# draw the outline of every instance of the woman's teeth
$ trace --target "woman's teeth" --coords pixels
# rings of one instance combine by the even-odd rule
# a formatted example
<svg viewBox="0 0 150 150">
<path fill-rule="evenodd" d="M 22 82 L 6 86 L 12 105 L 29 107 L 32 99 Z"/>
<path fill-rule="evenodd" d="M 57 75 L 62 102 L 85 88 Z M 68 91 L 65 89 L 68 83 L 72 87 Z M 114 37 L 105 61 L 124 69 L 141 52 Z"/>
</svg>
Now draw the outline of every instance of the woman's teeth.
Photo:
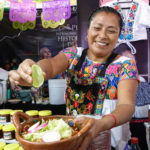
<svg viewBox="0 0 150 150">
<path fill-rule="evenodd" d="M 107 43 L 101 42 L 97 42 L 95 43 L 101 46 L 107 46 L 109 44 Z"/>
</svg>

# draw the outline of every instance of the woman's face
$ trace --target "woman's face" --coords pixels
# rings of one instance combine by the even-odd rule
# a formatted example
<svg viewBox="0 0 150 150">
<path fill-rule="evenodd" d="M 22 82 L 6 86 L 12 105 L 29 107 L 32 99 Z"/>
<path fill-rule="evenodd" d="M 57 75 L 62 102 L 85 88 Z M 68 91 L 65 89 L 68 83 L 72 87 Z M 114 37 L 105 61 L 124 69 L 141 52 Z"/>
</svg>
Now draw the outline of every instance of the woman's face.
<svg viewBox="0 0 150 150">
<path fill-rule="evenodd" d="M 48 59 L 46 58 L 51 58 L 51 53 L 49 49 L 47 48 L 46 47 L 43 51 L 43 58 Z"/>
<path fill-rule="evenodd" d="M 89 48 L 88 53 L 88 57 L 89 55 L 90 59 L 102 58 L 106 58 L 110 55 L 116 44 L 117 43 L 120 31 L 119 19 L 118 16 L 112 13 L 104 12 L 101 12 L 97 13 L 91 22 L 91 23 L 88 30 L 88 36 L 87 34 Z"/>
</svg>

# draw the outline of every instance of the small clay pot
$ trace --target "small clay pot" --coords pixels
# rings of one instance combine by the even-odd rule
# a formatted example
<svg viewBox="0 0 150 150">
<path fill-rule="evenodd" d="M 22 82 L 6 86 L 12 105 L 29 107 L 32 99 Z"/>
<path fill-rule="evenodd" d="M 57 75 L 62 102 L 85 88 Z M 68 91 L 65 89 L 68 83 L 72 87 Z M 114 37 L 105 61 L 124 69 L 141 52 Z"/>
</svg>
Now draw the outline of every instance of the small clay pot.
<svg viewBox="0 0 150 150">
<path fill-rule="evenodd" d="M 40 118 L 36 118 L 36 119 L 29 116 L 23 112 L 16 112 L 13 116 L 13 122 L 16 128 L 16 138 L 21 144 L 24 150 L 77 150 L 77 149 L 80 145 L 83 139 L 86 135 L 88 131 L 92 126 L 94 122 L 94 120 L 93 118 L 89 118 L 85 119 L 81 128 L 78 133 L 68 138 L 60 140 L 61 141 L 51 142 L 35 142 L 29 141 L 24 139 L 21 135 L 22 132 L 27 131 L 28 128 L 35 123 L 35 121 L 42 119 Z M 54 119 L 58 118 L 69 119 L 74 119 L 74 117 L 70 116 L 56 115 L 52 115 L 54 116 L 49 116 L 44 118 L 44 120 Z M 24 121 L 22 124 L 20 121 L 22 118 Z"/>
</svg>

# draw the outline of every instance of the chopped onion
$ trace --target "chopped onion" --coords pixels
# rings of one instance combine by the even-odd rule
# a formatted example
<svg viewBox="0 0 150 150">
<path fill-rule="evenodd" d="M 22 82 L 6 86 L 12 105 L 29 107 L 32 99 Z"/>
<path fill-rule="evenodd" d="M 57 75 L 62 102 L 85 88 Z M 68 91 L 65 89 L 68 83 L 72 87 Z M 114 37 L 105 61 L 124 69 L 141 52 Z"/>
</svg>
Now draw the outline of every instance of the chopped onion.
<svg viewBox="0 0 150 150">
<path fill-rule="evenodd" d="M 47 132 L 43 135 L 42 140 L 44 142 L 50 142 L 59 141 L 61 138 L 60 134 L 58 133 L 60 132 L 54 131 L 51 131 Z"/>
</svg>

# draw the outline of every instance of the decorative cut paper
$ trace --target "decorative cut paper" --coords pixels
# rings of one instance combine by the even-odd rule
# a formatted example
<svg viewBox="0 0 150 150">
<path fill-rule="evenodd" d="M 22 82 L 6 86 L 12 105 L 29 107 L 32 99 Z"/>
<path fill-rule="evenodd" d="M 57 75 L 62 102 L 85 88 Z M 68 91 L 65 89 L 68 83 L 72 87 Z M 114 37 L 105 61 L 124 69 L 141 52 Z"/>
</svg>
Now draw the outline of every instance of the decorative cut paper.
<svg viewBox="0 0 150 150">
<path fill-rule="evenodd" d="M 14 29 L 19 29 L 23 31 L 26 31 L 28 29 L 33 30 L 34 29 L 36 25 L 36 21 L 31 22 L 27 21 L 26 23 L 20 23 L 17 21 L 15 22 L 13 22 L 12 25 Z"/>
<path fill-rule="evenodd" d="M 19 2 L 15 0 L 12 0 L 10 4 L 9 19 L 14 22 L 17 21 L 21 23 L 24 23 L 28 21 L 32 21 L 31 22 L 36 20 L 36 3 L 34 2 L 31 1 L 33 0 L 21 0 L 24 2 Z"/>
<path fill-rule="evenodd" d="M 56 0 L 54 1 L 46 1 L 42 3 L 43 15 L 44 20 L 48 21 L 50 20 L 54 20 L 52 21 L 56 22 L 62 19 L 69 19 L 71 15 L 71 9 L 70 0 Z"/>
<path fill-rule="evenodd" d="M 47 29 L 48 28 L 53 28 L 53 29 L 58 27 L 59 25 L 63 25 L 65 23 L 65 19 L 62 19 L 56 22 L 52 20 L 46 21 L 45 19 L 44 21 L 43 14 L 42 12 L 41 14 L 41 20 L 43 28 Z"/>
<path fill-rule="evenodd" d="M 0 0 L 0 22 L 3 18 L 4 8 L 4 0 Z"/>
<path fill-rule="evenodd" d="M 77 0 L 70 0 L 70 5 L 73 6 L 77 6 Z"/>
</svg>

